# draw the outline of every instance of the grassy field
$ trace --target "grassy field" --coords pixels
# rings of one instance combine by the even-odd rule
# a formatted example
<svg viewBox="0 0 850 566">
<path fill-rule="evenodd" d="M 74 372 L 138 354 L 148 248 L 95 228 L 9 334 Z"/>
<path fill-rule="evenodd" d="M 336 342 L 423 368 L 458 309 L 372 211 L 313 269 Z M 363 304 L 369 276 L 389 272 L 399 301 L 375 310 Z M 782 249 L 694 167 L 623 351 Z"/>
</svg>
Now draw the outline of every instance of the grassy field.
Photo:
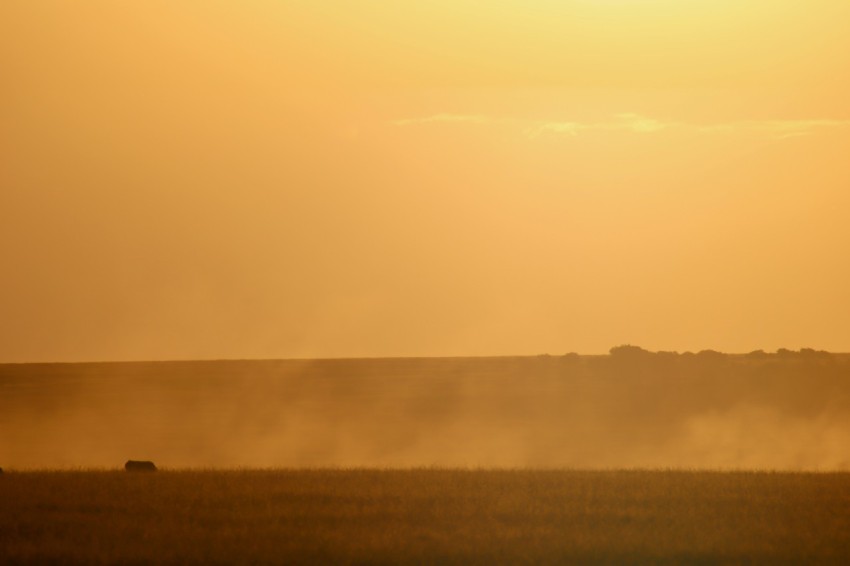
<svg viewBox="0 0 850 566">
<path fill-rule="evenodd" d="M 321 470 L 163 471 L 149 475 L 110 471 L 10 472 L 0 476 L 0 563 L 88 562 L 131 563 L 317 563 L 532 563 L 850 563 L 850 474 L 645 471 L 612 471 L 608 472 L 509 470 Z"/>
</svg>

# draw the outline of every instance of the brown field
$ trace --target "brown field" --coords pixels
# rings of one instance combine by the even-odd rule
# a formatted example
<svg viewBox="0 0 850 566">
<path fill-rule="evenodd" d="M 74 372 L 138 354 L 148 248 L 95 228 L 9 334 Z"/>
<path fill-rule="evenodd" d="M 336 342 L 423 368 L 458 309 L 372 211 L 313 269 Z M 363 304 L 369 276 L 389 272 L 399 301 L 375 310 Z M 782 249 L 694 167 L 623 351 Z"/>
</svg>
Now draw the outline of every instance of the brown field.
<svg viewBox="0 0 850 566">
<path fill-rule="evenodd" d="M 654 353 L 623 347 L 606 356 L 547 356 L 512 358 L 322 360 L 0 365 L 0 504 L 0 564 L 13 563 L 495 563 L 850 563 L 850 356 L 805 350 L 743 355 Z M 117 470 L 127 459 L 152 460 L 163 470 L 153 474 L 129 474 Z M 563 470 L 677 470 L 681 471 L 567 471 Z"/>
<path fill-rule="evenodd" d="M 115 471 L 8 472 L 0 477 L 0 563 L 84 562 L 89 563 L 452 563 L 583 563 L 849 563 L 850 551 L 850 474 L 652 471 L 575 471 L 415 469 L 407 470 L 319 470 L 165 471 L 152 474 L 131 474 Z"/>
</svg>

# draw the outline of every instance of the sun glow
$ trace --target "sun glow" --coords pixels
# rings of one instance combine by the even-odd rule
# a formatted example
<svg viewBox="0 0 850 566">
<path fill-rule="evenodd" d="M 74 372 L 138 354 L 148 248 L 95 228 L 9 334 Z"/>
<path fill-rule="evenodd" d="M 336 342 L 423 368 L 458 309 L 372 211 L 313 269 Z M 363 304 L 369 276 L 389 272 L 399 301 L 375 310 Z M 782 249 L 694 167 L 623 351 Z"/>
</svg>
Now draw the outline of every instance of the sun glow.
<svg viewBox="0 0 850 566">
<path fill-rule="evenodd" d="M 850 207 L 846 155 L 850 154 L 850 43 L 845 32 L 850 2 L 778 0 L 511 0 L 486 4 L 473 0 L 198 3 L 193 1 L 48 2 L 0 4 L 0 70 L 8 87 L 0 91 L 0 255 L 6 276 L 0 282 L 0 359 L 45 360 L 535 353 L 547 350 L 604 351 L 613 344 L 631 342 L 655 349 L 715 348 L 729 351 L 804 345 L 833 350 L 850 349 L 850 332 L 840 314 L 849 310 L 850 269 L 842 261 L 850 234 L 840 212 Z"/>
</svg>

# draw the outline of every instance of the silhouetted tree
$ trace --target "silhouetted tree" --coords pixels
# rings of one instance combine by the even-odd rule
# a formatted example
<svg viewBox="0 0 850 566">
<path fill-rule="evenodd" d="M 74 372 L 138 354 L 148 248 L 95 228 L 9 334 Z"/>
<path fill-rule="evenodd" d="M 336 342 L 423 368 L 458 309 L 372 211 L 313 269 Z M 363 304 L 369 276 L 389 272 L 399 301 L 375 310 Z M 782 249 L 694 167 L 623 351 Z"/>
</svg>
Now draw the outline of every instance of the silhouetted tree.
<svg viewBox="0 0 850 566">
<path fill-rule="evenodd" d="M 644 358 L 653 354 L 652 353 L 640 347 L 631 345 L 622 345 L 620 346 L 613 347 L 609 350 L 609 354 L 613 357 L 618 358 Z"/>
<path fill-rule="evenodd" d="M 723 359 L 727 356 L 720 352 L 709 349 L 700 351 L 697 355 L 698 359 L 705 360 L 719 360 Z"/>
</svg>

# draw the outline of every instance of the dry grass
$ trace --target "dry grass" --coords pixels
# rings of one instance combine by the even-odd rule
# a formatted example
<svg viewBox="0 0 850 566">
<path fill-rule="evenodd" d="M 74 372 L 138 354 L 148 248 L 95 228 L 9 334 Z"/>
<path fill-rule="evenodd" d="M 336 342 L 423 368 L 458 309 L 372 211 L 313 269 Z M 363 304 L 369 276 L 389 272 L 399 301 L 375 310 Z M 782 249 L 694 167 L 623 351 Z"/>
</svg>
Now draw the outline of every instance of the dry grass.
<svg viewBox="0 0 850 566">
<path fill-rule="evenodd" d="M 365 470 L 170 471 L 148 474 L 97 471 L 5 473 L 0 478 L 0 563 L 36 562 L 183 563 L 297 563 L 320 562 L 349 563 L 734 563 L 850 563 L 850 474 L 748 473 L 641 471 L 590 472 L 517 470 Z"/>
</svg>

